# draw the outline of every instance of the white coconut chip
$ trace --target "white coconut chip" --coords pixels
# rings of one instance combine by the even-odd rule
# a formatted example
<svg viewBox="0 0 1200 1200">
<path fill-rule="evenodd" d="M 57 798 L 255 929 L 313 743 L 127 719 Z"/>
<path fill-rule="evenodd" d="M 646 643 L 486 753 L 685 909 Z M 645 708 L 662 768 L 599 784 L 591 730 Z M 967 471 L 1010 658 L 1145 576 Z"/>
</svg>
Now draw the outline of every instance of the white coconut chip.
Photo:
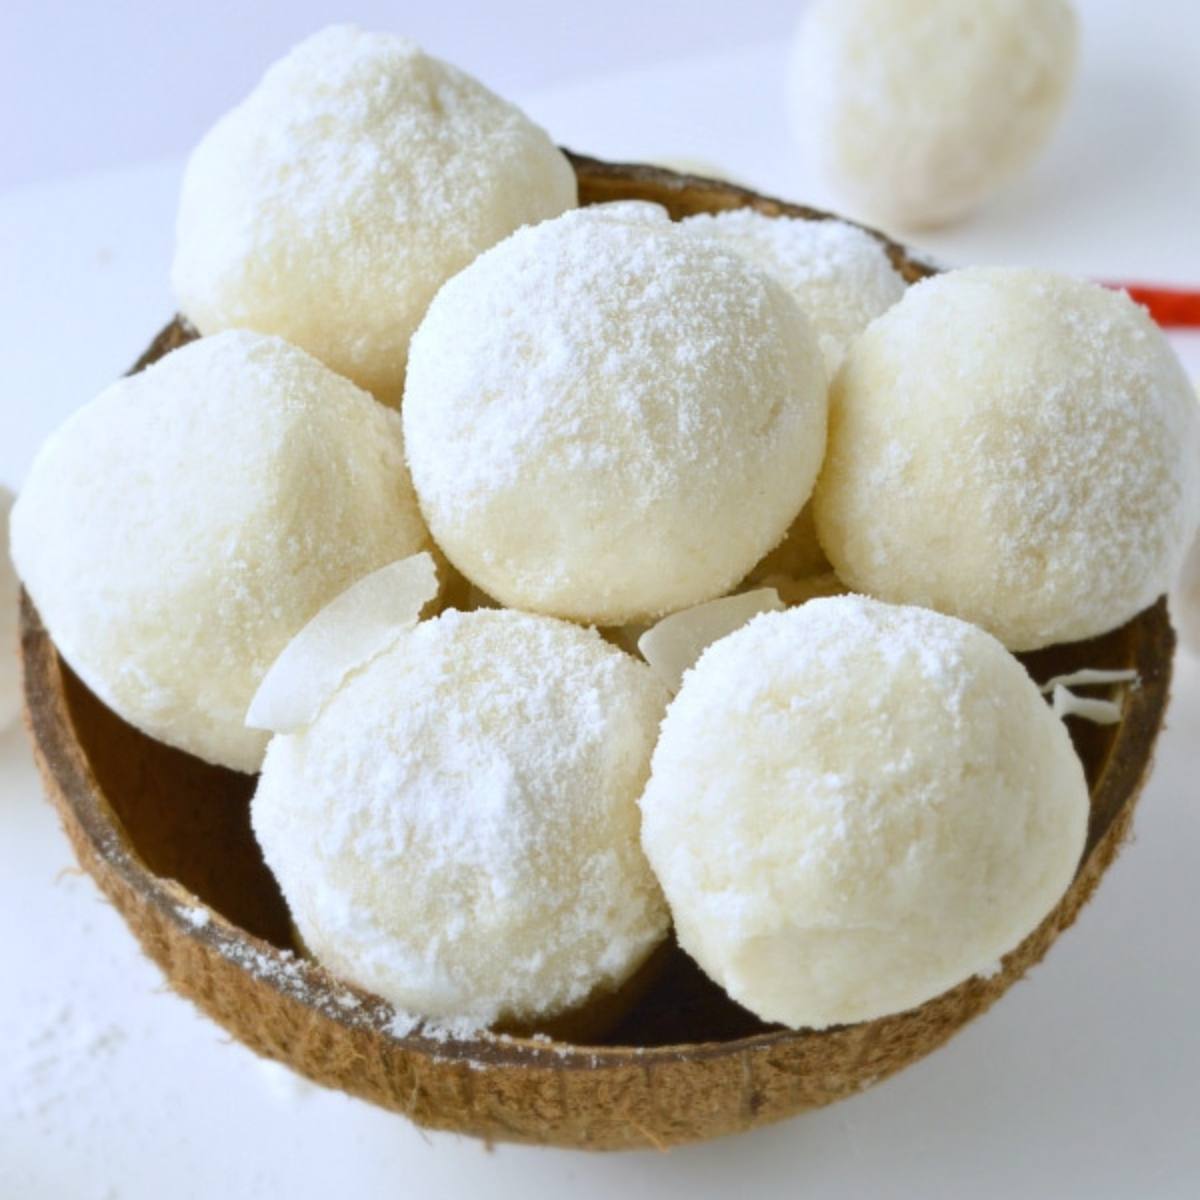
<svg viewBox="0 0 1200 1200">
<path fill-rule="evenodd" d="M 1051 694 L 1060 686 L 1066 688 L 1084 686 L 1091 686 L 1134 681 L 1138 679 L 1138 672 L 1134 669 L 1100 669 L 1084 668 L 1073 672 L 1056 676 L 1039 685 L 1042 694 Z"/>
<path fill-rule="evenodd" d="M 1039 685 L 1040 692 L 1052 697 L 1052 709 L 1058 717 L 1075 716 L 1103 725 L 1118 723 L 1121 716 L 1121 705 L 1118 701 L 1080 697 L 1069 689 L 1073 687 L 1087 687 L 1120 683 L 1135 683 L 1140 677 L 1135 669 L 1105 669 L 1084 668 L 1056 676 Z"/>
<path fill-rule="evenodd" d="M 678 690 L 685 672 L 691 668 L 708 646 L 738 629 L 763 612 L 780 611 L 785 607 L 774 588 L 762 588 L 757 590 L 721 598 L 685 609 L 663 618 L 638 638 L 638 649 L 659 678 L 673 692 Z"/>
<path fill-rule="evenodd" d="M 1118 702 L 1107 700 L 1091 699 L 1078 696 L 1061 684 L 1054 687 L 1052 695 L 1052 710 L 1057 717 L 1076 716 L 1101 725 L 1116 724 L 1121 718 L 1121 707 Z"/>
<path fill-rule="evenodd" d="M 247 727 L 288 734 L 311 723 L 331 695 L 350 672 L 386 649 L 399 634 L 416 623 L 425 605 L 437 595 L 438 585 L 434 561 L 429 553 L 423 552 L 389 564 L 363 577 L 318 612 L 288 644 L 269 669 L 251 703 L 245 719 Z"/>
</svg>

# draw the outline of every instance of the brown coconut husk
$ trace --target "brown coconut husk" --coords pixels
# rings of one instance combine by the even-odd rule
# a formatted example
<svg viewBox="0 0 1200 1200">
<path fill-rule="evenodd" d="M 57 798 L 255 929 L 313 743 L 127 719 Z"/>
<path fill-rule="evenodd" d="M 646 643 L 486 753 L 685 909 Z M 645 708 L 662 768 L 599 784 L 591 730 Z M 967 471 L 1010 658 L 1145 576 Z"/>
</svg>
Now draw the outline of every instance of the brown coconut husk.
<svg viewBox="0 0 1200 1200">
<path fill-rule="evenodd" d="M 1086 666 L 1135 667 L 1141 684 L 1126 693 L 1121 722 L 1109 727 L 1067 722 L 1089 779 L 1092 807 L 1087 846 L 1075 879 L 1061 902 L 990 978 L 974 977 L 914 1010 L 874 1021 L 816 1032 L 769 1027 L 725 997 L 679 949 L 670 946 L 649 990 L 602 1040 L 585 1045 L 541 1036 L 483 1036 L 466 1041 L 397 1026 L 386 1002 L 332 978 L 322 967 L 294 953 L 287 908 L 253 838 L 248 815 L 253 778 L 209 765 L 146 737 L 103 706 L 62 661 L 28 597 L 22 597 L 21 630 L 27 720 L 42 776 L 81 864 L 93 875 L 172 986 L 256 1052 L 284 1063 L 310 1079 L 404 1114 L 420 1125 L 500 1140 L 600 1149 L 667 1147 L 749 1129 L 852 1095 L 931 1052 L 989 1006 L 1041 959 L 1060 932 L 1073 922 L 1128 833 L 1166 707 L 1174 640 L 1163 600 L 1105 637 L 1025 656 L 1036 679 Z M 750 205 L 766 213 L 823 218 L 829 215 L 757 195 L 733 184 L 573 156 L 583 202 L 642 198 L 664 203 L 674 216 Z M 135 370 L 197 335 L 178 319 L 159 334 Z M 931 273 L 899 246 L 881 239 L 906 279 Z"/>
</svg>

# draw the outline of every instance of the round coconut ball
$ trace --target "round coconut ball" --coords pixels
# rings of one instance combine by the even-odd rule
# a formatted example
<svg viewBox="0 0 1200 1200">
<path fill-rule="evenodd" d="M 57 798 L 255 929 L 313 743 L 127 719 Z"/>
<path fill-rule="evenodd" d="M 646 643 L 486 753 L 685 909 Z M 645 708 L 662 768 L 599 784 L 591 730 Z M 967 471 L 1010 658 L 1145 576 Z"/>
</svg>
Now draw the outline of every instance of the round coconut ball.
<svg viewBox="0 0 1200 1200">
<path fill-rule="evenodd" d="M 1062 110 L 1074 77 L 1078 30 L 1073 8 L 1064 0 L 812 0 L 801 23 L 790 75 L 792 122 L 801 143 L 855 208 L 881 222 L 913 227 L 938 225 L 963 216 L 1024 167 L 1046 142 Z"/>
<path fill-rule="evenodd" d="M 39 451 L 12 515 L 12 560 L 58 649 L 91 690 L 127 721 L 153 737 L 214 763 L 253 773 L 261 763 L 268 735 L 243 725 L 248 705 L 267 670 L 291 638 L 328 602 L 363 575 L 424 548 L 428 538 L 406 473 L 399 417 L 307 354 L 276 337 L 229 331 L 185 345 L 146 370 L 116 383 L 70 417 Z"/>
<path fill-rule="evenodd" d="M 840 597 L 764 615 L 708 648 L 668 709 L 643 799 L 643 842 L 670 904 L 680 944 L 733 998 L 765 1020 L 812 1028 L 868 1020 L 914 1007 L 976 973 L 989 972 L 1038 925 L 1070 884 L 1084 845 L 1089 807 L 1086 778 L 1066 732 L 1020 664 L 990 635 L 952 617 L 857 597 Z"/>
<path fill-rule="evenodd" d="M 597 215 L 585 209 L 518 232 L 443 286 L 413 340 L 403 410 L 409 464 L 421 506 L 439 546 L 465 576 L 504 605 L 614 626 L 651 617 L 726 593 L 781 538 L 809 495 L 824 449 L 828 390 L 813 330 L 786 288 L 738 255 L 684 233 L 643 206 L 611 205 Z"/>
<path fill-rule="evenodd" d="M 832 389 L 829 452 L 813 499 L 818 535 L 838 574 L 852 588 L 892 601 L 924 605 L 977 623 L 1016 651 L 1088 638 L 1122 625 L 1166 591 L 1175 577 L 1200 514 L 1200 420 L 1188 380 L 1165 338 L 1144 311 L 1123 294 L 1047 271 L 980 268 L 951 272 L 918 284 L 856 341 Z"/>
<path fill-rule="evenodd" d="M 415 1017 L 435 1017 L 461 1031 L 503 1022 L 526 1023 L 570 1010 L 627 980 L 665 937 L 669 920 L 661 893 L 640 847 L 638 801 L 667 694 L 648 668 L 588 630 L 550 618 L 504 610 L 450 611 L 401 635 L 392 648 L 347 679 L 307 730 L 272 740 L 252 807 L 253 827 L 307 949 L 336 974 L 379 994 Z"/>
<path fill-rule="evenodd" d="M 863 229 L 838 220 L 810 220 L 783 216 L 773 217 L 745 207 L 714 214 L 701 213 L 685 218 L 679 226 L 686 232 L 714 240 L 739 253 L 775 277 L 788 288 L 811 323 L 817 335 L 828 378 L 834 377 L 851 343 L 869 323 L 899 300 L 907 284 L 893 266 L 883 243 Z M 751 570 L 748 582 L 796 581 L 827 573 L 831 567 L 818 542 L 811 505 L 806 505 L 789 529 L 783 541 Z"/>
<path fill-rule="evenodd" d="M 182 311 L 203 334 L 237 326 L 282 335 L 386 401 L 399 400 L 409 340 L 439 285 L 483 251 L 522 225 L 557 214 L 577 203 L 574 171 L 543 130 L 468 75 L 426 54 L 408 39 L 336 25 L 310 37 L 269 69 L 254 91 L 215 125 L 192 154 L 183 180 L 172 281 Z"/>
<path fill-rule="evenodd" d="M 869 323 L 901 298 L 907 284 L 892 264 L 884 245 L 867 231 L 839 220 L 810 220 L 784 216 L 772 217 L 748 207 L 714 214 L 701 213 L 685 218 L 679 225 L 684 231 L 715 240 L 743 255 L 784 284 L 793 295 L 816 331 L 828 376 L 833 378 L 851 342 Z"/>
</svg>

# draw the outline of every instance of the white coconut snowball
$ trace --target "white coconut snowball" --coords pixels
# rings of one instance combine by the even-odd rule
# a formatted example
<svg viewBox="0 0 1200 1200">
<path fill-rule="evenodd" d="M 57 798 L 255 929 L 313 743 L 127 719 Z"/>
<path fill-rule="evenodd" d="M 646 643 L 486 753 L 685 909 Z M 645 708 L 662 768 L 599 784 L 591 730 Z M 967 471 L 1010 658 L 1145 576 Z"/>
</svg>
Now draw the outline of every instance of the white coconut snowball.
<svg viewBox="0 0 1200 1200">
<path fill-rule="evenodd" d="M 832 389 L 829 449 L 813 501 L 820 543 L 848 587 L 889 600 L 928 606 L 979 624 L 1016 651 L 1092 637 L 1123 624 L 1165 592 L 1176 576 L 1200 514 L 1200 417 L 1188 380 L 1167 341 L 1145 312 L 1121 293 L 1041 270 L 978 268 L 944 274 L 916 285 L 856 341 Z"/>
<path fill-rule="evenodd" d="M 0 733 L 12 724 L 21 709 L 17 638 L 19 591 L 19 583 L 10 559 L 9 548 L 9 519 L 13 504 L 13 493 L 0 484 Z"/>
<path fill-rule="evenodd" d="M 716 214 L 698 214 L 684 219 L 680 226 L 685 232 L 718 240 L 773 275 L 789 289 L 809 319 L 817 335 L 828 378 L 834 377 L 851 342 L 869 323 L 902 297 L 907 283 L 893 266 L 882 243 L 864 230 L 841 221 L 771 217 L 752 209 L 735 209 Z M 827 572 L 830 566 L 818 543 L 811 507 L 806 505 L 782 542 L 752 570 L 749 581 L 798 580 Z"/>
<path fill-rule="evenodd" d="M 597 214 L 585 209 L 521 231 L 477 260 L 442 288 L 413 340 L 403 411 L 410 467 L 423 511 L 438 544 L 462 574 L 505 605 L 614 626 L 724 595 L 781 538 L 809 494 L 823 452 L 827 388 L 819 351 L 807 320 L 782 286 L 747 261 L 640 212 Z"/>
<path fill-rule="evenodd" d="M 707 649 L 667 711 L 642 804 L 644 846 L 668 899 L 680 943 L 734 999 L 764 1019 L 797 1028 L 857 1022 L 912 1008 L 992 965 L 1034 929 L 1069 886 L 1084 844 L 1090 806 L 1085 777 L 1068 735 L 1020 664 L 993 638 L 971 625 L 927 611 L 842 596 L 763 616 Z"/>
<path fill-rule="evenodd" d="M 698 214 L 683 219 L 680 228 L 694 235 L 716 239 L 778 278 L 792 293 L 816 331 L 829 378 L 835 374 L 851 341 L 873 320 L 901 298 L 907 284 L 894 268 L 883 244 L 865 230 L 838 220 L 808 220 L 784 216 L 772 217 L 747 207 L 714 214 Z"/>
<path fill-rule="evenodd" d="M 576 182 L 571 166 L 542 129 L 470 76 L 424 53 L 409 39 L 336 25 L 310 37 L 269 69 L 256 89 L 212 128 L 192 154 L 183 182 L 172 280 L 181 309 L 203 334 L 238 326 L 282 335 L 386 401 L 400 397 L 409 339 L 438 287 L 482 251 L 524 224 L 555 215 L 576 204 Z"/>
<path fill-rule="evenodd" d="M 1062 111 L 1074 77 L 1078 32 L 1074 11 L 1067 0 L 811 0 L 801 21 L 789 77 L 791 117 L 799 141 L 859 213 L 890 224 L 913 227 L 939 225 L 963 216 L 1029 163 L 1047 140 Z"/>
<path fill-rule="evenodd" d="M 331 600 L 364 574 L 425 547 L 428 538 L 406 473 L 399 417 L 302 351 L 275 337 L 229 331 L 185 345 L 148 369 L 111 386 L 69 418 L 41 448 L 12 515 L 13 561 L 58 649 L 93 692 L 124 719 L 150 735 L 214 763 L 253 772 L 261 762 L 268 734 L 244 727 L 246 711 L 264 674 L 293 636 Z"/>
<path fill-rule="evenodd" d="M 341 686 L 308 730 L 272 740 L 252 808 L 253 827 L 307 949 L 330 969 L 414 1014 L 476 1028 L 502 1021 L 524 1023 L 566 1011 L 627 980 L 666 935 L 668 918 L 660 890 L 640 848 L 638 801 L 667 694 L 648 668 L 587 630 L 549 618 L 505 610 L 465 613 L 451 611 L 417 626 Z"/>
</svg>

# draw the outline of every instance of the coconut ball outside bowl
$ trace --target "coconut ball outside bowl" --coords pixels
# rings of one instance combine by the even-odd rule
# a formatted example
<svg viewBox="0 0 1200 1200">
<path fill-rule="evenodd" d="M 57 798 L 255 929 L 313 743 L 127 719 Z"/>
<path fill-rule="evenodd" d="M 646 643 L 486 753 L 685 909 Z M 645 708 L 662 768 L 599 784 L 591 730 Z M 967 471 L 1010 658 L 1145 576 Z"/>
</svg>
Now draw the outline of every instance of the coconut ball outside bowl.
<svg viewBox="0 0 1200 1200">
<path fill-rule="evenodd" d="M 383 999 L 345 983 L 297 952 L 286 907 L 250 830 L 252 777 L 207 764 L 145 736 L 116 716 L 66 667 L 27 595 L 20 615 L 27 715 L 44 780 L 78 855 L 173 986 L 247 1045 L 317 1081 L 402 1113 L 421 1125 L 493 1139 L 601 1149 L 667 1147 L 753 1128 L 854 1094 L 935 1049 L 1037 963 L 1087 899 L 1125 837 L 1164 713 L 1174 641 L 1161 600 L 1103 637 L 1028 654 L 1021 659 L 1037 681 L 1085 667 L 1133 668 L 1141 683 L 1123 694 L 1119 721 L 1106 727 L 1070 720 L 1067 727 L 1086 775 L 1091 805 L 1083 854 L 1069 888 L 1052 910 L 986 977 L 975 976 L 909 1011 L 818 1031 L 768 1025 L 735 1004 L 673 944 L 651 988 L 601 1041 L 585 1044 L 543 1038 L 488 1035 L 458 1039 L 432 1028 L 409 1029 Z M 765 198 L 735 186 L 640 166 L 619 166 L 573 157 L 582 203 L 636 198 L 661 203 L 676 217 L 748 206 L 766 214 L 818 217 L 823 215 Z M 159 335 L 140 367 L 196 335 L 177 321 Z M 929 272 L 895 245 L 884 243 L 896 268 L 910 281 Z"/>
</svg>

